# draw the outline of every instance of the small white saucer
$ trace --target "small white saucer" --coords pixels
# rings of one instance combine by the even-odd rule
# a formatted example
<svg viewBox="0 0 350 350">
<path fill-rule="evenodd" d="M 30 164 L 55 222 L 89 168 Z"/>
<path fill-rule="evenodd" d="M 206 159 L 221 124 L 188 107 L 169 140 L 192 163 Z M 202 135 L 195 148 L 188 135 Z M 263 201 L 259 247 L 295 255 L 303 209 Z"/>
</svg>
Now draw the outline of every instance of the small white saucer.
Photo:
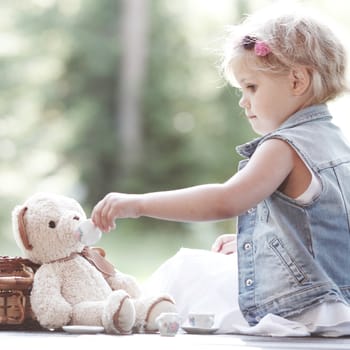
<svg viewBox="0 0 350 350">
<path fill-rule="evenodd" d="M 62 329 L 67 332 L 73 334 L 94 334 L 104 332 L 104 327 L 100 326 L 96 326 L 78 325 L 65 325 L 67 326 L 63 326 Z"/>
<path fill-rule="evenodd" d="M 181 326 L 182 329 L 188 333 L 193 334 L 212 334 L 216 332 L 219 328 L 201 328 L 189 326 Z"/>
</svg>

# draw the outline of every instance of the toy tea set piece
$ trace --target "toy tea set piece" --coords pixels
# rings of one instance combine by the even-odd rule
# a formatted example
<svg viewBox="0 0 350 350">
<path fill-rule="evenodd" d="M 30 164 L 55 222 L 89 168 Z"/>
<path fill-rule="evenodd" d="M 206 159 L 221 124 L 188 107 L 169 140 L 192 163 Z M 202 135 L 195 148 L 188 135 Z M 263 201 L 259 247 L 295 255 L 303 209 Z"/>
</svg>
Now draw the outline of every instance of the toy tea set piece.
<svg viewBox="0 0 350 350">
<path fill-rule="evenodd" d="M 214 325 L 215 317 L 215 315 L 213 314 L 192 313 L 189 313 L 188 318 L 189 325 L 196 328 L 200 328 L 209 329 Z"/>
<path fill-rule="evenodd" d="M 180 327 L 180 324 L 181 320 L 179 314 L 174 312 L 169 312 L 171 313 L 162 313 L 157 317 L 156 321 L 158 325 L 159 331 L 161 336 L 166 336 L 170 337 L 176 335 Z"/>
<path fill-rule="evenodd" d="M 193 334 L 211 334 L 215 333 L 218 329 L 219 328 L 214 327 L 215 319 L 215 315 L 210 313 L 189 313 L 188 316 L 186 324 L 182 325 L 182 327 L 181 327 L 185 332 Z"/>
<path fill-rule="evenodd" d="M 74 234 L 79 241 L 84 244 L 88 246 L 90 246 L 95 244 L 100 240 L 102 236 L 102 232 L 94 225 L 91 219 L 87 219 L 80 224 Z"/>
</svg>

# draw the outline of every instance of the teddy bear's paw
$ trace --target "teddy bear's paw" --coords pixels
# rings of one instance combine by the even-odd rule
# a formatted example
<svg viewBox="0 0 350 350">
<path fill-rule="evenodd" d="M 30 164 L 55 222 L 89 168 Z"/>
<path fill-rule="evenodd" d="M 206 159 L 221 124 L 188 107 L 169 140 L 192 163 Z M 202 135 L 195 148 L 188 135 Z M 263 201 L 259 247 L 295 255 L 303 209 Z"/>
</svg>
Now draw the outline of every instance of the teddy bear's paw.
<svg viewBox="0 0 350 350">
<path fill-rule="evenodd" d="M 158 326 L 156 322 L 156 318 L 162 313 L 169 312 L 177 312 L 175 304 L 171 297 L 167 296 L 159 296 L 157 297 L 135 299 L 134 303 L 136 311 L 136 320 L 134 328 L 134 332 L 145 333 L 143 332 L 150 333 L 158 331 Z"/>
<path fill-rule="evenodd" d="M 108 298 L 104 311 L 103 315 L 102 320 L 103 325 L 107 333 L 122 334 L 130 334 L 134 325 L 135 321 L 135 310 L 134 305 L 129 296 L 125 291 L 120 290 L 112 293 Z"/>
<path fill-rule="evenodd" d="M 35 319 L 39 322 L 42 327 L 50 330 L 54 329 L 58 329 L 67 324 L 71 321 L 73 312 L 72 306 L 66 302 L 62 300 L 61 301 L 57 300 L 53 302 L 39 293 L 37 293 L 37 284 L 32 291 L 30 302 L 31 300 L 31 306 Z"/>
</svg>

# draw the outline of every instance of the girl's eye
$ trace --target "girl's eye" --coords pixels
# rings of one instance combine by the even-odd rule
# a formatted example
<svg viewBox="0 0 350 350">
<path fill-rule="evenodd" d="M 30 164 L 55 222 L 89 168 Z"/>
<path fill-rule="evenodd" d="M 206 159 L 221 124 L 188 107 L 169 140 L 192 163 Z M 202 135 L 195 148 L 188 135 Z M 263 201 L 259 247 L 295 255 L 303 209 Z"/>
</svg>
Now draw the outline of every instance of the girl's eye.
<svg viewBox="0 0 350 350">
<path fill-rule="evenodd" d="M 56 225 L 55 221 L 51 221 L 53 220 L 49 221 L 48 225 L 50 229 L 51 228 L 55 228 L 56 226 Z"/>
<path fill-rule="evenodd" d="M 249 86 L 248 84 L 246 88 L 251 91 L 254 92 L 255 92 L 257 87 L 255 86 L 257 85 L 251 84 Z"/>
</svg>

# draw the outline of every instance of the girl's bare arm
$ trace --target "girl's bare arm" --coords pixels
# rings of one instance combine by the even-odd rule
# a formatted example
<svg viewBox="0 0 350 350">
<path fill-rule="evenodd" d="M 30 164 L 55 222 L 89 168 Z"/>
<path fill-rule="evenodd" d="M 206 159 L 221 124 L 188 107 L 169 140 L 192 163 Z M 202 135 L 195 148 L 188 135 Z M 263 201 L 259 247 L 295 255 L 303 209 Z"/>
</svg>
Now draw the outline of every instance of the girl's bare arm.
<svg viewBox="0 0 350 350">
<path fill-rule="evenodd" d="M 259 146 L 245 167 L 224 183 L 201 185 L 177 190 L 139 194 L 110 193 L 99 202 L 93 210 L 92 217 L 95 224 L 105 232 L 113 228 L 115 219 L 122 218 L 133 218 L 144 216 L 173 221 L 206 221 L 227 219 L 237 216 L 255 205 L 274 192 L 282 183 L 292 171 L 294 162 L 294 150 L 286 143 L 277 139 L 271 139 Z"/>
</svg>

